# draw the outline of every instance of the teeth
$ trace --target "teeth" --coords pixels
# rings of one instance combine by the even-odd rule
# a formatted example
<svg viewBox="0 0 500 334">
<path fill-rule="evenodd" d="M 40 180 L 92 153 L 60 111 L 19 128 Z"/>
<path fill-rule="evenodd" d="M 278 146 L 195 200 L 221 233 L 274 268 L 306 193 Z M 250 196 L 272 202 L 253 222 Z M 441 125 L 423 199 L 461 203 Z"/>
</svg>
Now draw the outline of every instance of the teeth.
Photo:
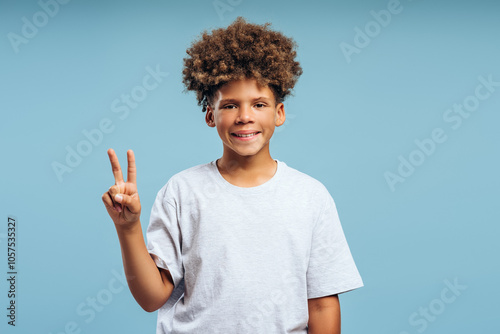
<svg viewBox="0 0 500 334">
<path fill-rule="evenodd" d="M 249 137 L 254 135 L 258 133 L 256 131 L 255 133 L 243 135 L 244 134 L 235 134 L 236 136 L 241 137 Z"/>
</svg>

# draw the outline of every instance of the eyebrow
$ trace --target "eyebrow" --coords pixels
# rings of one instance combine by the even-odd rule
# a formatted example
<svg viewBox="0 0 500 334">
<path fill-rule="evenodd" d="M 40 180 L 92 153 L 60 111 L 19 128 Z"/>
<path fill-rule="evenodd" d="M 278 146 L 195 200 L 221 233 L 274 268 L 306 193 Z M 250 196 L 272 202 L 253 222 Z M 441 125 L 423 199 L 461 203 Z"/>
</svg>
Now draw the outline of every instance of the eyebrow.
<svg viewBox="0 0 500 334">
<path fill-rule="evenodd" d="M 236 99 L 224 99 L 220 101 L 220 104 L 230 102 L 240 102 Z M 262 96 L 260 97 L 259 97 L 252 99 L 252 101 L 261 100 L 270 100 L 270 98 Z"/>
</svg>

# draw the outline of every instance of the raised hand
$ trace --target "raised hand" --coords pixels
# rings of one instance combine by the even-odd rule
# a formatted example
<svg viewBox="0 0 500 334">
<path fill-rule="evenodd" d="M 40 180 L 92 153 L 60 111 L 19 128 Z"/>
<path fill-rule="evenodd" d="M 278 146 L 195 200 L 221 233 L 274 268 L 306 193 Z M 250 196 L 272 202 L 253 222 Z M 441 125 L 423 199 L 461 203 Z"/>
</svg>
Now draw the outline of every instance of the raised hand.
<svg viewBox="0 0 500 334">
<path fill-rule="evenodd" d="M 110 216 L 117 227 L 129 227 L 139 222 L 141 209 L 140 199 L 137 191 L 135 158 L 132 150 L 127 151 L 128 166 L 127 173 L 127 182 L 124 181 L 119 161 L 113 149 L 109 149 L 107 152 L 111 163 L 112 170 L 115 180 L 115 185 L 111 186 L 108 191 L 102 195 L 102 199 L 107 210 Z"/>
</svg>

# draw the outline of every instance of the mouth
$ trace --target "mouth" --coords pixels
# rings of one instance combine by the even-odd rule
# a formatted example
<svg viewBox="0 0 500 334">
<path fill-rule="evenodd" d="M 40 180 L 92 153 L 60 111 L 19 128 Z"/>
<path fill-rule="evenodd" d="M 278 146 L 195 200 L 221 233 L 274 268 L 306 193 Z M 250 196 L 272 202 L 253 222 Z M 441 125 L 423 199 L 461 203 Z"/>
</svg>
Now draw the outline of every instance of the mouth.
<svg viewBox="0 0 500 334">
<path fill-rule="evenodd" d="M 258 131 L 256 132 L 245 134 L 241 134 L 231 133 L 231 137 L 232 136 L 240 140 L 249 140 L 254 138 L 257 137 L 260 132 Z"/>
</svg>

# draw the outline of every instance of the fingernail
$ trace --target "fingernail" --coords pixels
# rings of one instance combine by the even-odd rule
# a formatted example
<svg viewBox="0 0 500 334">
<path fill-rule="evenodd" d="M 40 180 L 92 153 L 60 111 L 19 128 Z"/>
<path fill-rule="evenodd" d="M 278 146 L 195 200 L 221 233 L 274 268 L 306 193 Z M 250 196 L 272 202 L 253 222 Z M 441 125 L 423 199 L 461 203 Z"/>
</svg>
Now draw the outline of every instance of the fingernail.
<svg viewBox="0 0 500 334">
<path fill-rule="evenodd" d="M 120 203 L 121 203 L 123 198 L 122 195 L 118 194 L 115 196 L 115 200 Z"/>
</svg>

